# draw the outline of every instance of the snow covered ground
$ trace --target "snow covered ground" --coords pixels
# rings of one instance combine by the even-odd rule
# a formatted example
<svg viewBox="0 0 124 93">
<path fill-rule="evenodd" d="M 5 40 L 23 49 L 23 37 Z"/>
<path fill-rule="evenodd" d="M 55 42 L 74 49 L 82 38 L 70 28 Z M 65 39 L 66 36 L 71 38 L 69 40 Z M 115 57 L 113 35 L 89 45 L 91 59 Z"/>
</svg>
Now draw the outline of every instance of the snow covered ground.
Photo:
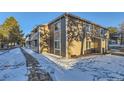
<svg viewBox="0 0 124 93">
<path fill-rule="evenodd" d="M 81 57 L 76 59 L 66 59 L 57 57 L 50 54 L 46 54 L 42 55 L 43 54 L 38 54 L 29 49 L 25 49 L 25 50 L 37 59 L 41 64 L 43 69 L 46 69 L 51 75 L 54 79 L 55 80 L 89 80 L 87 81 L 92 80 L 124 80 L 124 58 L 123 56 L 107 55 L 94 55 L 85 57 Z"/>
<path fill-rule="evenodd" d="M 18 48 L 14 49 L 13 49 L 1 55 L 0 56 L 0 80 L 3 81 L 17 81 L 26 80 L 28 79 L 26 75 L 27 71 L 26 66 L 26 61 L 24 55 L 22 54 L 20 49 Z"/>
<path fill-rule="evenodd" d="M 6 51 L 0 51 L 0 55 L 4 53 Z"/>
<path fill-rule="evenodd" d="M 46 53 L 47 54 L 39 54 L 29 49 L 24 48 L 25 52 L 26 51 L 39 61 L 40 65 L 41 65 L 41 69 L 44 69 L 49 72 L 53 80 L 59 80 L 63 81 L 68 80 L 72 81 L 85 80 L 124 80 L 124 57 L 122 56 L 118 56 L 107 54 L 109 55 L 94 55 L 83 57 L 78 58 L 74 59 L 67 59 L 56 56 L 55 55 Z M 24 56 L 19 48 L 17 48 L 6 52 L 5 53 L 1 52 L 0 53 L 2 53 L 0 56 L 0 80 L 9 81 L 7 80 L 17 81 L 24 80 L 28 80 L 27 74 L 26 61 L 25 57 Z"/>
</svg>

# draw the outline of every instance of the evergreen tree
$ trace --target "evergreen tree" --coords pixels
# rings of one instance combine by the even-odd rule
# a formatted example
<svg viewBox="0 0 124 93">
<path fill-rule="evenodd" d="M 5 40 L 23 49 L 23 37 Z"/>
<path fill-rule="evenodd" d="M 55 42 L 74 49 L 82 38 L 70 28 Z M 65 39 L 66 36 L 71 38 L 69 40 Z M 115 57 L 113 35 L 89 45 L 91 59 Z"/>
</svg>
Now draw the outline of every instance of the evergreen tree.
<svg viewBox="0 0 124 93">
<path fill-rule="evenodd" d="M 5 30 L 2 26 L 1 24 L 0 27 L 0 49 L 2 47 L 3 49 L 4 44 L 7 44 L 8 42 L 8 33 L 9 35 L 8 31 Z"/>
<path fill-rule="evenodd" d="M 117 33 L 117 31 L 118 31 L 116 27 L 108 27 L 109 33 L 112 34 Z"/>
<path fill-rule="evenodd" d="M 9 38 L 9 42 L 12 46 L 13 45 L 17 44 L 22 45 L 23 37 L 24 34 L 23 33 L 21 29 L 20 30 L 20 26 L 17 20 L 13 17 L 8 17 L 5 21 L 2 26 L 7 32 L 9 32 L 8 36 Z"/>
</svg>

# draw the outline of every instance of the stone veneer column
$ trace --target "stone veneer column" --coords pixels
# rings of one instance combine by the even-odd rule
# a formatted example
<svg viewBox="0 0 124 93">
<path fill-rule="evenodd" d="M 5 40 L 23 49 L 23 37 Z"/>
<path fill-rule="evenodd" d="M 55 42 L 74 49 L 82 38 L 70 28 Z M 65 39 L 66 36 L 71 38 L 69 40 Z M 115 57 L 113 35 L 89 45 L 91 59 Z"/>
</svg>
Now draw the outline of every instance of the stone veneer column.
<svg viewBox="0 0 124 93">
<path fill-rule="evenodd" d="M 83 46 L 83 55 L 85 55 L 86 47 L 86 43 L 87 39 L 86 38 L 86 34 L 84 39 Z"/>
<path fill-rule="evenodd" d="M 102 46 L 102 39 L 101 37 L 100 44 L 100 53 L 102 54 L 103 53 Z"/>
<path fill-rule="evenodd" d="M 40 53 L 40 26 L 38 29 L 38 53 Z"/>
<path fill-rule="evenodd" d="M 69 57 L 68 52 L 68 31 L 67 33 L 68 29 L 68 25 L 67 27 L 68 23 L 68 16 L 66 14 L 65 19 L 65 24 L 66 28 L 65 26 L 66 36 L 66 43 L 65 41 L 66 45 L 66 56 L 64 57 L 68 58 Z"/>
</svg>

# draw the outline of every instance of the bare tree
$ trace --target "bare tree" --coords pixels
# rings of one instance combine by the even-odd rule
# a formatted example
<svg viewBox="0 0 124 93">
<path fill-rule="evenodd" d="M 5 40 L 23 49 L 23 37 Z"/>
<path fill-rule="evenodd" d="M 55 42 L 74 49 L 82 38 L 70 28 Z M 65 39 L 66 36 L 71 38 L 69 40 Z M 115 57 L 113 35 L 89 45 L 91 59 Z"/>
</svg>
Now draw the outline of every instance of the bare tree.
<svg viewBox="0 0 124 93">
<path fill-rule="evenodd" d="M 82 22 L 82 30 L 80 34 L 81 44 L 81 51 L 80 55 L 84 55 L 83 50 L 84 52 L 84 46 L 83 48 L 85 38 L 86 36 L 86 28 Z"/>
</svg>

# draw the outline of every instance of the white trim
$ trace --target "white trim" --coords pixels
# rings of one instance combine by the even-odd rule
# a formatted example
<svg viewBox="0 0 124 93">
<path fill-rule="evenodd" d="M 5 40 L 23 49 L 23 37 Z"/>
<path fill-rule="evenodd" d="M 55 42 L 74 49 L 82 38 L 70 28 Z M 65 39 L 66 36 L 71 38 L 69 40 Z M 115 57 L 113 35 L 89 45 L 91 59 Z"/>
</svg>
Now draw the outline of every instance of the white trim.
<svg viewBox="0 0 124 93">
<path fill-rule="evenodd" d="M 68 14 L 66 13 L 62 14 L 54 19 L 47 24 L 51 24 L 55 22 L 55 21 L 58 22 L 57 20 L 59 20 L 63 17 L 64 17 L 65 14 Z"/>
</svg>

